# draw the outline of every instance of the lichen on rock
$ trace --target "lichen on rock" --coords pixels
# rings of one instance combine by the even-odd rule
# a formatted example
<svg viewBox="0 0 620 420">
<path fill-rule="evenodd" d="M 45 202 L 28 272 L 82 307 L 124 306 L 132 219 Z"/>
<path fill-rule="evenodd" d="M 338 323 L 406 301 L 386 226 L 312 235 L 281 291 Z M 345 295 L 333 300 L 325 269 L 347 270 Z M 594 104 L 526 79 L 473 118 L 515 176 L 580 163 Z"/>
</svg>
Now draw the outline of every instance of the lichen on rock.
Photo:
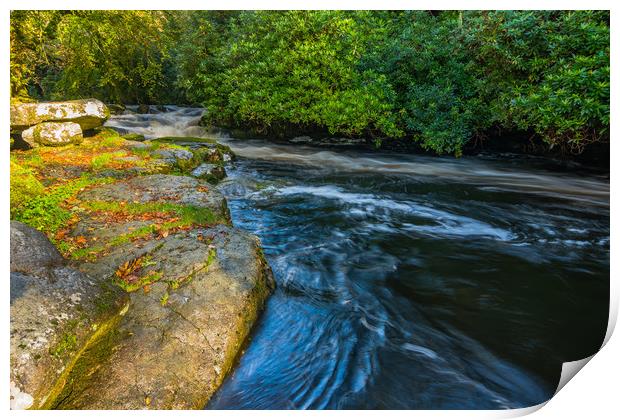
<svg viewBox="0 0 620 420">
<path fill-rule="evenodd" d="M 146 290 L 140 289 L 131 294 L 131 303 L 128 311 L 118 327 L 118 334 L 124 338 L 117 342 L 106 360 L 97 369 L 91 366 L 86 380 L 74 380 L 72 389 L 66 391 L 55 408 L 88 409 L 198 409 L 203 407 L 231 368 L 235 358 L 256 319 L 271 286 L 269 269 L 262 259 L 257 238 L 242 231 L 223 226 L 178 233 L 161 240 L 161 246 L 148 254 L 156 264 L 153 270 L 161 270 L 163 276 Z M 99 274 L 102 270 L 91 264 L 88 270 Z M 205 241 L 198 238 L 210 238 Z"/>
<path fill-rule="evenodd" d="M 80 125 L 82 130 L 88 130 L 102 125 L 109 117 L 110 113 L 106 105 L 102 102 L 96 99 L 82 99 L 73 101 L 51 102 L 23 103 L 11 104 L 10 115 L 10 123 L 12 131 L 21 131 L 31 126 L 44 122 L 74 122 Z"/>
<path fill-rule="evenodd" d="M 92 278 L 68 265 L 41 233 L 24 225 L 13 222 L 11 226 L 11 274 L 10 301 L 11 323 L 11 396 L 13 408 L 43 408 L 47 400 L 53 397 L 63 386 L 64 379 L 82 350 L 86 347 L 94 335 L 103 333 L 102 326 L 108 325 L 119 316 L 128 301 L 127 295 L 121 290 L 109 287 L 103 279 Z M 24 244 L 28 246 L 25 251 Z"/>
<path fill-rule="evenodd" d="M 83 140 L 83 135 L 82 130 L 79 124 L 72 122 L 42 122 L 27 129 L 22 132 L 22 139 L 32 147 L 38 147 L 39 145 L 52 146 L 60 146 L 70 144 L 80 144 Z"/>
</svg>

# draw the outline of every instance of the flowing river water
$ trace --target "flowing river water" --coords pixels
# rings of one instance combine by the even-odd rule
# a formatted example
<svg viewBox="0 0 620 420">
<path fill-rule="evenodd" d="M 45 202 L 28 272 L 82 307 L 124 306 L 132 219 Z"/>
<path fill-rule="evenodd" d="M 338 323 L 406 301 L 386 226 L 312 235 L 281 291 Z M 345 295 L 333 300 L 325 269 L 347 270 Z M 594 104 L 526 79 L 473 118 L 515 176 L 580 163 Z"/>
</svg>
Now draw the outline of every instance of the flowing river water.
<svg viewBox="0 0 620 420">
<path fill-rule="evenodd" d="M 520 157 L 464 157 L 460 159 L 354 150 L 322 149 L 257 140 L 238 140 L 219 136 L 239 157 L 227 169 L 228 177 L 219 188 L 227 197 L 234 225 L 259 235 L 277 284 L 239 362 L 206 408 L 215 409 L 298 409 L 343 408 L 436 409 L 518 408 L 537 404 L 551 398 L 558 383 L 562 362 L 589 356 L 600 347 L 607 327 L 609 296 L 609 176 L 589 173 L 576 165 L 568 169 L 548 160 Z M 202 109 L 168 107 L 161 113 L 115 115 L 105 124 L 113 128 L 143 134 L 148 138 L 164 136 L 214 136 L 198 125 Z"/>
</svg>

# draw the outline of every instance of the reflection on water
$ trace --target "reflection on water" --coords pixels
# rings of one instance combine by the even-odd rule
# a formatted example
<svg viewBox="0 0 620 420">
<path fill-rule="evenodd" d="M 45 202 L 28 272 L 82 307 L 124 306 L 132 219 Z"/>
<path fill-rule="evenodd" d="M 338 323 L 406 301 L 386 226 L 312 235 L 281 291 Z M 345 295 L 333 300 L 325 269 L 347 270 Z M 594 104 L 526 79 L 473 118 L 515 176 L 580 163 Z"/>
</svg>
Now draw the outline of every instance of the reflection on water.
<svg viewBox="0 0 620 420">
<path fill-rule="evenodd" d="M 486 158 L 442 158 L 317 149 L 264 142 L 224 139 L 240 157 L 219 189 L 227 196 L 234 224 L 259 235 L 279 286 L 269 300 L 242 359 L 207 408 L 509 408 L 533 405 L 550 398 L 557 383 L 562 361 L 584 358 L 599 347 L 606 329 L 609 291 L 609 183 L 605 177 L 578 175 L 579 171 L 559 172 L 545 168 L 545 162 Z M 173 107 L 163 114 L 131 114 L 112 118 L 109 125 L 152 136 L 208 134 L 196 124 L 201 111 Z"/>
</svg>

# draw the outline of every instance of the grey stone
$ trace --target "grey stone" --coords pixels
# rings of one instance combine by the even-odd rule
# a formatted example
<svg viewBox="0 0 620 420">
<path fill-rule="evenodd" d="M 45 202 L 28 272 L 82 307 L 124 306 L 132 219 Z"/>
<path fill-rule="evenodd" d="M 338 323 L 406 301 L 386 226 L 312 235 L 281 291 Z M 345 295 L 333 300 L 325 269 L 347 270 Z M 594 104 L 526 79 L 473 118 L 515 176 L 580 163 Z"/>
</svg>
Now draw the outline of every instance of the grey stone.
<svg viewBox="0 0 620 420">
<path fill-rule="evenodd" d="M 104 185 L 82 192 L 78 197 L 83 200 L 113 201 L 152 202 L 166 202 L 210 208 L 223 219 L 229 220 L 228 210 L 224 197 L 217 191 L 211 188 L 204 181 L 188 176 L 175 176 L 159 174 L 135 177 L 125 181 Z"/>
<path fill-rule="evenodd" d="M 51 251 L 52 245 L 45 238 L 16 222 L 11 222 L 11 253 L 12 259 L 10 281 L 10 373 L 11 387 L 10 403 L 12 409 L 46 408 L 46 403 L 55 399 L 60 390 L 64 387 L 67 376 L 76 359 L 87 345 L 99 337 L 105 337 L 118 321 L 127 307 L 128 299 L 127 294 L 100 278 L 91 278 L 74 268 L 66 266 L 58 253 Z M 24 270 L 26 252 L 32 254 L 31 267 Z M 39 268 L 34 264 L 43 264 Z"/>
<path fill-rule="evenodd" d="M 203 407 L 231 368 L 236 355 L 255 321 L 273 282 L 270 272 L 261 255 L 257 238 L 245 232 L 223 226 L 178 233 L 159 241 L 158 247 L 150 247 L 150 259 L 155 263 L 148 269 L 161 272 L 164 280 L 152 284 L 147 293 L 141 289 L 131 294 L 130 308 L 117 329 L 123 339 L 116 342 L 109 358 L 94 368 L 84 380 L 71 382 L 72 386 L 64 391 L 57 408 L 85 409 L 199 409 Z M 92 361 L 85 359 L 78 363 L 78 371 L 82 371 L 79 365 L 94 366 Z M 92 273 L 102 272 L 91 265 Z"/>
<path fill-rule="evenodd" d="M 33 275 L 37 275 L 42 273 L 46 273 L 49 268 L 55 267 L 63 264 L 63 259 L 59 252 L 43 233 L 23 223 L 16 221 L 10 221 L 10 271 Z"/>
<path fill-rule="evenodd" d="M 79 124 L 71 122 L 42 122 L 27 129 L 22 132 L 22 139 L 34 148 L 38 145 L 55 146 L 60 146 L 68 144 L 78 144 L 82 142 L 83 138 L 82 130 Z"/>
<path fill-rule="evenodd" d="M 102 125 L 110 117 L 110 112 L 104 103 L 96 99 L 85 99 L 72 101 L 54 102 L 24 103 L 11 105 L 10 110 L 10 120 L 11 130 L 20 131 L 42 122 L 74 122 L 79 124 L 82 130 L 88 130 Z"/>
<path fill-rule="evenodd" d="M 172 148 L 170 149 L 163 149 L 157 150 L 153 153 L 160 157 L 168 162 L 173 163 L 177 162 L 179 160 L 185 160 L 189 161 L 193 158 L 193 154 L 190 150 Z"/>
<path fill-rule="evenodd" d="M 303 143 L 301 144 L 309 143 L 313 142 L 313 139 L 309 136 L 298 136 L 289 140 L 289 142 L 294 143 Z"/>
<path fill-rule="evenodd" d="M 226 173 L 223 167 L 215 164 L 203 163 L 194 169 L 191 173 L 191 175 L 198 178 L 205 179 L 209 181 L 214 183 L 226 177 Z"/>
</svg>

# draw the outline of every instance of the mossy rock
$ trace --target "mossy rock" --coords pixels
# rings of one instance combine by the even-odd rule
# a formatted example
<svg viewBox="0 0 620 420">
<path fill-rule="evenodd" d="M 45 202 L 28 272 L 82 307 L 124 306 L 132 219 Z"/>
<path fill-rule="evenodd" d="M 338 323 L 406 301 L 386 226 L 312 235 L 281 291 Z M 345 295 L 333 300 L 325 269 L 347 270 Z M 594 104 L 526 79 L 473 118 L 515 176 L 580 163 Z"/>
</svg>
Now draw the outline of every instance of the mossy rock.
<svg viewBox="0 0 620 420">
<path fill-rule="evenodd" d="M 126 109 L 126 106 L 122 104 L 106 104 L 109 110 L 111 115 L 119 115 L 123 113 Z"/>
<path fill-rule="evenodd" d="M 191 175 L 197 178 L 203 179 L 212 184 L 216 184 L 227 176 L 224 168 L 220 165 L 213 164 L 207 163 L 202 163 L 193 170 L 192 169 Z"/>
<path fill-rule="evenodd" d="M 14 261 L 11 267 L 21 271 L 11 271 L 10 305 L 11 317 L 11 356 L 10 371 L 12 408 L 46 408 L 64 387 L 65 382 L 76 361 L 84 350 L 90 346 L 94 340 L 107 334 L 120 319 L 128 305 L 128 295 L 99 278 L 92 278 L 60 261 L 53 260 L 53 264 L 45 265 L 32 259 L 32 269 L 28 268 L 28 256 L 24 249 L 23 241 L 11 240 L 11 246 L 22 248 L 11 252 L 12 256 L 24 262 Z M 37 245 L 41 240 L 28 242 L 33 258 L 46 252 Z M 21 225 L 19 231 L 27 237 L 28 231 L 40 238 L 45 238 L 34 229 Z M 46 247 L 53 247 L 48 241 Z"/>
<path fill-rule="evenodd" d="M 221 226 L 178 233 L 161 240 L 161 246 L 148 254 L 154 263 L 153 269 L 162 271 L 161 280 L 151 284 L 147 291 L 140 289 L 132 293 L 130 309 L 118 326 L 116 337 L 109 338 L 107 346 L 100 345 L 97 352 L 84 354 L 84 359 L 78 362 L 73 377 L 68 378 L 69 385 L 53 407 L 63 409 L 202 409 L 230 370 L 273 285 L 271 274 L 263 258 L 257 238 L 240 230 Z"/>
<path fill-rule="evenodd" d="M 206 159 L 203 161 L 210 163 L 225 162 L 229 160 L 235 159 L 235 154 L 229 147 L 220 143 L 215 139 L 209 138 L 187 137 L 161 137 L 150 140 L 155 143 L 171 143 L 188 147 L 192 150 L 200 149 L 211 150 L 217 150 L 218 153 L 217 158 L 211 159 Z"/>
<path fill-rule="evenodd" d="M 40 145 L 49 146 L 62 146 L 70 144 L 80 144 L 83 140 L 83 133 L 79 124 L 71 122 L 43 122 L 29 128 L 21 133 L 22 139 L 33 147 Z"/>
<path fill-rule="evenodd" d="M 130 133 L 120 136 L 123 138 L 130 141 L 144 141 L 145 139 L 144 135 L 139 134 L 135 133 Z"/>
<path fill-rule="evenodd" d="M 51 102 L 27 103 L 19 103 L 11 104 L 10 115 L 10 120 L 11 130 L 24 130 L 29 127 L 44 122 L 73 122 L 79 124 L 82 130 L 88 130 L 102 125 L 110 116 L 110 111 L 104 103 L 96 99 L 82 99 L 73 101 Z"/>
</svg>

